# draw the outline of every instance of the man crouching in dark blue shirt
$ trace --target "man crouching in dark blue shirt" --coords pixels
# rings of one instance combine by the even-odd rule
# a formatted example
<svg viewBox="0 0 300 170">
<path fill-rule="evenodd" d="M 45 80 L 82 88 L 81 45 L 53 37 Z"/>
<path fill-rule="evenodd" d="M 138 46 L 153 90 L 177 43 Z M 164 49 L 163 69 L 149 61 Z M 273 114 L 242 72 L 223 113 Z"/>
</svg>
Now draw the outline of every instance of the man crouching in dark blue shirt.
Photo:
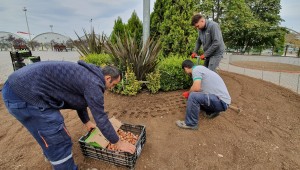
<svg viewBox="0 0 300 170">
<path fill-rule="evenodd" d="M 117 145 L 118 149 L 128 152 L 134 153 L 136 148 L 131 144 L 120 140 L 109 120 L 107 115 L 104 111 L 104 95 L 105 89 L 113 88 L 121 79 L 120 71 L 115 67 L 111 66 L 107 66 L 102 69 L 100 67 L 80 61 L 77 63 L 62 61 L 46 61 L 44 62 L 34 63 L 16 71 L 11 75 L 5 83 L 2 92 L 4 102 L 9 112 L 24 125 L 40 145 L 46 157 L 51 163 L 54 169 L 77 169 L 72 156 L 72 142 L 64 123 L 64 119 L 60 112 L 60 109 L 72 109 L 77 110 L 78 115 L 81 120 L 89 130 L 97 126 L 105 137 L 112 143 Z M 86 107 L 89 107 L 96 123 L 96 125 L 90 121 Z"/>
</svg>

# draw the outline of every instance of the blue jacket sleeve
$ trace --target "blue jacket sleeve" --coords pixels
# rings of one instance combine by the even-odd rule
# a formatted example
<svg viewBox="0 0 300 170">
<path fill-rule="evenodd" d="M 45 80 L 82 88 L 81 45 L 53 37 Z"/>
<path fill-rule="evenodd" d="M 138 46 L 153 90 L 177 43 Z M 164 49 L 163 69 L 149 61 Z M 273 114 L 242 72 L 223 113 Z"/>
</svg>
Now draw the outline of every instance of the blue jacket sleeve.
<svg viewBox="0 0 300 170">
<path fill-rule="evenodd" d="M 88 115 L 87 109 L 83 109 L 81 110 L 77 110 L 77 113 L 79 117 L 84 124 L 88 122 L 90 119 Z"/>
<path fill-rule="evenodd" d="M 102 90 L 99 86 L 95 84 L 94 86 L 91 86 L 86 89 L 85 90 L 84 94 L 85 98 L 93 116 L 97 126 L 100 130 L 106 139 L 112 143 L 113 144 L 114 144 L 118 142 L 119 138 L 111 123 L 108 118 L 107 114 L 104 111 L 104 95 Z"/>
</svg>

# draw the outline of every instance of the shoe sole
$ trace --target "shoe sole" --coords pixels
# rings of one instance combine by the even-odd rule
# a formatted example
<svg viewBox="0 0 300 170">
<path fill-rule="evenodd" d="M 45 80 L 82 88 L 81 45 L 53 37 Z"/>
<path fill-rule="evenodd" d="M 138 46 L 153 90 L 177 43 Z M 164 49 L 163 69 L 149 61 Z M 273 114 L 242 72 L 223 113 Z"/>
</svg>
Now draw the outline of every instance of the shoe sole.
<svg viewBox="0 0 300 170">
<path fill-rule="evenodd" d="M 183 125 L 177 122 L 176 123 L 176 124 L 179 128 L 186 129 L 194 130 L 198 130 L 198 126 L 194 127 Z"/>
<path fill-rule="evenodd" d="M 204 114 L 204 118 L 205 117 L 209 119 L 211 119 L 215 118 L 221 114 L 218 113 L 216 114 L 212 114 L 210 115 Z"/>
</svg>

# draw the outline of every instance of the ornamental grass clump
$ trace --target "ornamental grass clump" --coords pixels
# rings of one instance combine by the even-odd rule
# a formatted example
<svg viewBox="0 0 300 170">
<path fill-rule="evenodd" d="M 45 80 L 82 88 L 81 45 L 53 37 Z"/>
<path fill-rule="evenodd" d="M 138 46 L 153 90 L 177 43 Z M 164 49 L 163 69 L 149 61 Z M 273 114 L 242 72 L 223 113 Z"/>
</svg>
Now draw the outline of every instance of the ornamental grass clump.
<svg viewBox="0 0 300 170">
<path fill-rule="evenodd" d="M 131 67 L 137 78 L 137 80 L 145 80 L 147 74 L 154 71 L 155 68 L 158 63 L 158 54 L 161 48 L 159 41 L 155 41 L 149 38 L 145 44 L 139 44 L 137 40 L 129 35 L 130 34 L 125 34 L 124 38 L 121 39 L 118 35 L 115 36 L 117 41 L 114 43 L 110 40 L 106 40 L 104 44 L 104 51 L 109 54 L 113 57 L 114 64 L 118 66 L 123 72 L 126 68 Z"/>
<path fill-rule="evenodd" d="M 75 32 L 76 36 L 77 34 L 78 40 L 74 41 L 73 42 L 74 45 L 78 50 L 81 56 L 87 56 L 90 54 L 98 54 L 103 53 L 103 46 L 105 38 L 105 35 L 100 36 L 100 35 L 95 34 L 94 30 L 92 30 L 91 34 L 89 34 L 84 30 L 83 29 L 84 35 L 85 33 L 84 38 L 78 36 L 79 35 Z"/>
</svg>

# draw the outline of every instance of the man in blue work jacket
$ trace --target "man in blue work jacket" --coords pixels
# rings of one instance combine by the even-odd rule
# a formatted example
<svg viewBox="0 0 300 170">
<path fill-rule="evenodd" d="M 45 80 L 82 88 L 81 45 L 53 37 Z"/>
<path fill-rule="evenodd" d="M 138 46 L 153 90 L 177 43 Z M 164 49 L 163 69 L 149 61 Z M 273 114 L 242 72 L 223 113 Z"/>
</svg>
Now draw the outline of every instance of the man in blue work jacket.
<svg viewBox="0 0 300 170">
<path fill-rule="evenodd" d="M 100 67 L 80 61 L 77 63 L 62 61 L 46 61 L 29 65 L 14 72 L 5 83 L 2 92 L 4 102 L 9 112 L 26 127 L 42 148 L 44 154 L 50 162 L 55 170 L 61 170 L 78 169 L 72 156 L 72 142 L 69 133 L 66 128 L 64 123 L 64 119 L 60 112 L 60 109 L 72 109 L 77 110 L 78 115 L 81 120 L 89 130 L 97 126 L 105 137 L 112 143 L 117 145 L 118 149 L 134 154 L 135 146 L 129 143 L 120 140 L 109 120 L 107 115 L 104 111 L 104 95 L 105 89 L 112 88 L 120 81 L 121 77 L 120 71 L 116 68 L 112 66 L 107 66 L 102 69 Z M 89 107 L 96 123 L 96 125 L 90 121 L 86 107 Z"/>
</svg>

